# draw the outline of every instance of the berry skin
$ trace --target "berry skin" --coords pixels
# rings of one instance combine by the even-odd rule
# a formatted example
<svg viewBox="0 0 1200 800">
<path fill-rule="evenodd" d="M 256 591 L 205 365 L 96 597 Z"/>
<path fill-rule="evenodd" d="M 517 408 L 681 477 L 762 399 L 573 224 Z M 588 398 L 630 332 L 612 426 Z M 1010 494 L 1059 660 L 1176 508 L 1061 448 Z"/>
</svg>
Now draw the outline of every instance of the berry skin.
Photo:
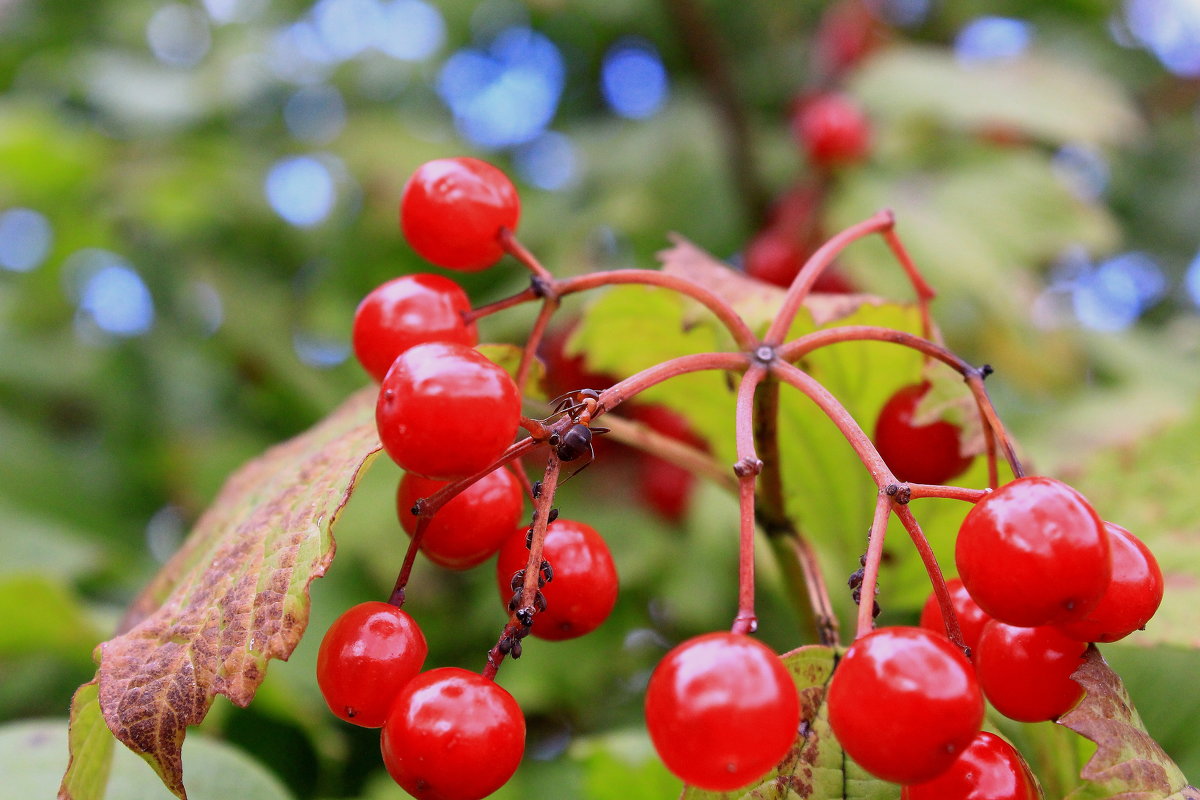
<svg viewBox="0 0 1200 800">
<path fill-rule="evenodd" d="M 526 729 L 524 717 L 514 698 L 504 688 L 474 672 L 452 667 L 431 670 L 414 678 L 398 694 L 382 729 L 381 747 L 384 763 L 391 777 L 417 800 L 478 800 L 496 791 L 512 777 L 523 757 Z"/>
<path fill-rule="evenodd" d="M 984 701 L 971 664 L 949 640 L 920 627 L 883 627 L 854 641 L 837 666 L 827 692 L 829 721 L 835 735 L 847 754 L 868 772 L 884 780 L 905 784 L 927 781 L 947 770 L 978 732 L 984 715 Z"/>
<path fill-rule="evenodd" d="M 1154 556 L 1144 544 L 1125 529 L 1112 523 L 1105 523 L 1111 545 L 1112 575 L 1110 584 L 1097 605 L 1080 620 L 1058 626 L 1061 631 L 1071 638 L 1091 642 L 1114 642 L 1145 626 L 1155 613 L 1163 597 L 1164 585 L 1162 573 Z"/>
<path fill-rule="evenodd" d="M 975 602 L 989 615 L 1008 624 L 1026 627 L 1064 623 L 1079 619 L 1096 606 L 1110 582 L 1111 570 L 1109 537 L 1098 515 L 1078 492 L 1058 480 L 1031 475 L 1013 481 L 984 496 L 965 517 L 957 536 L 955 556 L 959 574 Z"/>
<path fill-rule="evenodd" d="M 534 616 L 531 632 L 535 637 L 555 641 L 576 638 L 592 631 L 605 621 L 614 607 L 618 592 L 618 578 L 612 556 L 602 537 L 591 527 L 577 520 L 558 519 L 548 526 L 543 549 L 543 559 L 551 565 L 553 578 L 541 588 L 547 607 Z M 522 526 L 503 543 L 497 561 L 497 581 L 502 602 L 507 606 L 514 593 L 511 583 L 514 573 L 526 567 L 530 551 L 525 546 L 528 528 Z"/>
<path fill-rule="evenodd" d="M 942 420 L 923 425 L 913 424 L 914 413 L 921 400 L 931 388 L 927 381 L 902 387 L 890 398 L 881 411 L 875 427 L 874 442 L 880 454 L 898 480 L 915 483 L 944 484 L 961 474 L 970 466 L 973 457 L 961 455 L 961 429 L 955 424 Z"/>
<path fill-rule="evenodd" d="M 1036 722 L 1054 719 L 1069 711 L 1083 695 L 1084 689 L 1069 677 L 1082 663 L 1088 644 L 1071 639 L 1052 626 L 1026 628 L 1013 626 L 995 620 L 984 627 L 975 657 L 978 677 L 986 697 L 999 712 L 1012 719 L 1025 722 Z"/>
<path fill-rule="evenodd" d="M 460 344 L 436 342 L 417 345 L 400 354 L 383 379 L 376 411 L 377 428 L 386 453 L 403 469 L 429 478 L 452 479 L 474 474 L 495 461 L 514 439 L 520 418 L 521 398 L 515 384 L 506 372 L 477 351 Z"/>
<path fill-rule="evenodd" d="M 775 766 L 788 752 L 795 739 L 800 717 L 799 703 L 793 679 L 778 656 L 762 643 L 741 634 L 716 632 L 689 639 L 669 652 L 656 668 L 649 681 L 645 702 L 647 727 L 658 754 L 671 771 L 689 785 L 712 791 L 729 791 L 746 785 Z"/>
<path fill-rule="evenodd" d="M 947 586 L 966 646 L 974 651 L 983 628 L 991 619 L 972 599 L 960 579 L 956 578 L 947 581 Z M 946 631 L 944 619 L 936 595 L 931 594 L 923 607 L 919 626 L 945 636 Z"/>
<path fill-rule="evenodd" d="M 948 770 L 930 781 L 902 787 L 900 800 L 1041 800 L 1042 795 L 1030 770 L 1018 752 L 1004 740 L 989 732 L 980 732 Z"/>
<path fill-rule="evenodd" d="M 392 701 L 401 688 L 419 673 L 428 651 L 424 635 L 411 616 L 399 608 L 383 602 L 368 602 L 354 606 L 340 616 L 327 631 L 320 645 L 317 662 L 317 681 L 325 700 L 335 715 L 348 722 L 365 727 L 379 727 L 383 724 Z"/>
<path fill-rule="evenodd" d="M 434 341 L 456 342 L 472 348 L 479 341 L 475 323 L 465 324 L 462 314 L 472 309 L 467 296 L 456 283 L 439 275 L 427 274 L 412 274 L 393 279 L 371 291 L 359 305 L 354 318 L 352 337 L 354 352 L 365 370 L 377 381 L 381 381 L 397 356 L 414 345 Z"/>
<path fill-rule="evenodd" d="M 523 505 L 523 491 L 517 479 L 510 470 L 502 467 L 489 473 L 468 487 L 440 508 L 431 519 L 422 538 L 420 549 L 431 561 L 447 569 L 464 570 L 482 563 L 497 551 L 520 521 Z M 410 512 L 417 500 L 431 496 L 448 482 L 424 478 L 411 472 L 405 474 L 399 484 L 397 494 L 397 510 L 402 527 L 411 537 L 415 532 L 418 518 Z"/>
<path fill-rule="evenodd" d="M 504 250 L 498 237 L 502 228 L 516 230 L 520 212 L 519 196 L 505 174 L 491 164 L 471 158 L 460 157 L 430 161 L 418 168 L 404 187 L 400 210 L 401 227 L 408 242 L 422 256 L 440 267 L 465 271 L 479 271 L 492 265 L 503 256 Z"/>
<path fill-rule="evenodd" d="M 823 169 L 860 162 L 868 155 L 870 141 L 869 124 L 861 108 L 850 97 L 835 93 L 826 93 L 801 101 L 793 115 L 791 124 L 793 136 L 805 151 L 812 164 Z"/>
</svg>

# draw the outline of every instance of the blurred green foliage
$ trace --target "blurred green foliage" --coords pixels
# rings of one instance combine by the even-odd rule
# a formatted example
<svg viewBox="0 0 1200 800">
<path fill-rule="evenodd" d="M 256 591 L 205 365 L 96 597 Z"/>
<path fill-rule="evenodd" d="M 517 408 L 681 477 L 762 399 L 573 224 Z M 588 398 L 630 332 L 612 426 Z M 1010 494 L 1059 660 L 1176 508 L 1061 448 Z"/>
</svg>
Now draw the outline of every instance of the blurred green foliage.
<svg viewBox="0 0 1200 800">
<path fill-rule="evenodd" d="M 570 137 L 579 158 L 578 175 L 560 192 L 522 184 L 522 240 L 557 273 L 649 264 L 674 230 L 723 258 L 740 252 L 759 220 L 736 186 L 721 118 L 709 101 L 705 74 L 713 54 L 695 51 L 672 2 L 441 1 L 447 42 L 425 62 L 398 62 L 375 51 L 328 67 L 322 81 L 342 92 L 346 127 L 328 143 L 300 142 L 289 133 L 282 110 L 299 85 L 272 71 L 268 56 L 279 31 L 312 11 L 299 1 L 189 4 L 194 12 L 231 7 L 253 10 L 243 20 L 209 25 L 211 47 L 192 69 L 157 62 L 147 41 L 146 26 L 163 4 L 149 0 L 0 0 L 0 211 L 24 207 L 45 215 L 53 234 L 46 257 L 31 271 L 0 270 L 0 688 L 0 722 L 56 717 L 61 723 L 11 722 L 0 735 L 34 749 L 1 771 L 52 788 L 65 765 L 65 718 L 73 689 L 94 674 L 89 655 L 238 464 L 314 422 L 367 380 L 352 360 L 313 365 L 312 346 L 344 351 L 356 301 L 390 275 L 430 269 L 399 238 L 393 212 L 406 175 L 425 159 L 473 152 L 510 168 L 512 152 L 478 152 L 459 136 L 432 84 L 445 57 L 508 19 L 546 33 L 565 53 L 566 87 L 552 127 Z M 953 349 L 998 369 L 988 386 L 1037 471 L 1093 478 L 1101 515 L 1127 513 L 1144 526 L 1167 525 L 1172 566 L 1196 574 L 1195 518 L 1183 478 L 1196 463 L 1192 447 L 1165 448 L 1159 459 L 1118 457 L 1158 430 L 1164 442 L 1194 442 L 1195 425 L 1171 432 L 1197 403 L 1200 320 L 1180 284 L 1200 242 L 1198 85 L 1171 75 L 1146 51 L 1113 42 L 1115 2 L 1010 2 L 1004 12 L 1030 20 L 1036 32 L 1030 55 L 1002 65 L 966 69 L 950 55 L 955 34 L 994 3 L 937 3 L 920 23 L 885 27 L 888 44 L 843 80 L 873 118 L 875 147 L 868 163 L 833 175 L 822 215 L 828 232 L 889 204 L 905 239 L 941 294 L 933 310 Z M 734 604 L 736 507 L 716 487 L 701 486 L 682 525 L 668 524 L 639 508 L 620 454 L 567 484 L 559 506 L 606 533 L 622 576 L 622 598 L 611 621 L 583 641 L 533 646 L 501 675 L 530 717 L 530 758 L 500 797 L 664 797 L 678 786 L 657 764 L 641 729 L 641 688 L 663 649 L 686 635 L 725 626 Z M 307 636 L 289 663 L 273 663 L 258 699 L 246 710 L 218 701 L 204 731 L 248 752 L 287 788 L 265 796 L 398 798 L 381 770 L 375 733 L 348 729 L 326 712 L 312 677 L 318 636 Z M 701 2 L 742 101 L 760 183 L 770 195 L 812 175 L 787 132 L 787 112 L 796 94 L 821 82 L 813 66 L 817 28 L 828 4 Z M 312 631 L 319 633 L 349 604 L 387 594 L 405 542 L 394 519 L 396 468 L 379 459 L 340 522 L 338 561 L 313 591 Z M 1086 330 L 1054 287 L 1057 260 L 1076 245 L 1094 262 L 1121 251 L 1145 250 L 1160 264 L 1168 291 L 1132 328 L 1116 334 Z M 479 668 L 502 618 L 488 568 L 464 575 L 417 569 L 409 608 L 427 624 L 432 664 Z M 1187 724 L 1196 646 L 1170 635 L 1154 649 L 1110 648 L 1149 727 L 1193 778 L 1200 770 L 1200 744 Z M 107 335 L 79 308 L 80 251 L 109 250 L 136 270 L 153 300 L 153 324 L 142 336 Z M 672 93 L 662 111 L 642 121 L 618 118 L 606 107 L 597 84 L 606 48 L 628 34 L 654 42 L 668 67 Z M 268 203 L 263 180 L 279 158 L 315 154 L 332 166 L 337 199 L 326 219 L 307 228 L 290 225 Z M 881 247 L 860 244 L 843 263 L 859 286 L 904 300 L 911 296 Z M 1082 196 L 1063 180 L 1054 154 L 1066 143 L 1094 147 L 1111 176 L 1102 192 Z M 762 637 L 782 651 L 804 641 L 768 563 L 763 565 Z M 479 305 L 523 288 L 524 275 L 511 264 L 460 278 Z M 527 307 L 483 320 L 485 340 L 520 342 L 533 316 Z M 888 621 L 912 620 L 920 587 L 883 586 Z M 1165 478 L 1140 482 L 1130 475 L 1144 465 Z M 858 517 L 844 522 L 848 542 L 862 536 Z M 1108 506 L 1111 486 L 1127 490 Z"/>
</svg>

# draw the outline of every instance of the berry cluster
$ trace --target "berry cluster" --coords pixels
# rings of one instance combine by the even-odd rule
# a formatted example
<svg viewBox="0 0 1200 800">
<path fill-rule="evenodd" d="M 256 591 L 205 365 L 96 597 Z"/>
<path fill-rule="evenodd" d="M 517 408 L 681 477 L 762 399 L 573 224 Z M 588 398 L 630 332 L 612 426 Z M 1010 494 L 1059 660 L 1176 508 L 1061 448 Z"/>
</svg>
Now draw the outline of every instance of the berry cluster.
<svg viewBox="0 0 1200 800">
<path fill-rule="evenodd" d="M 1124 529 L 1103 521 L 1079 493 L 1060 481 L 1043 477 L 1021 477 L 984 495 L 965 517 L 956 542 L 956 563 L 961 577 L 946 584 L 948 608 L 933 595 L 923 609 L 920 628 L 881 628 L 858 639 L 849 649 L 831 680 L 828 697 L 831 726 L 846 751 L 873 775 L 905 785 L 904 799 L 969 797 L 1026 798 L 1041 796 L 1019 756 L 999 738 L 979 731 L 986 699 L 1004 716 L 1027 723 L 1054 719 L 1067 712 L 1082 696 L 1084 689 L 1070 678 L 1081 663 L 1089 642 L 1112 642 L 1144 626 L 1158 607 L 1164 589 L 1161 572 L 1147 548 Z M 972 781 L 1004 781 L 1004 793 L 968 794 L 961 789 L 968 774 Z M 887 719 L 862 713 L 862 707 L 889 707 Z"/>
<path fill-rule="evenodd" d="M 927 338 L 936 336 L 928 317 L 929 290 L 892 230 L 893 218 L 885 212 L 840 234 L 792 276 L 779 314 L 762 338 L 708 288 L 665 273 L 631 269 L 558 281 L 514 238 L 520 210 L 516 191 L 499 170 L 470 158 L 433 161 L 420 167 L 403 190 L 400 224 L 416 252 L 442 268 L 474 272 L 510 253 L 532 273 L 529 290 L 476 310 L 456 283 L 436 275 L 407 275 L 369 293 L 354 317 L 354 347 L 365 370 L 380 382 L 375 421 L 384 450 L 404 471 L 395 502 L 410 544 L 390 601 L 358 604 L 331 625 L 318 654 L 318 683 L 333 713 L 357 726 L 380 727 L 383 761 L 395 781 L 416 798 L 472 800 L 494 792 L 512 776 L 524 753 L 525 721 L 516 700 L 494 680 L 505 657 L 520 658 L 526 637 L 558 641 L 586 635 L 605 621 L 616 603 L 619 578 L 601 534 L 581 521 L 559 518 L 552 501 L 565 463 L 574 474 L 595 459 L 596 419 L 657 383 L 700 368 L 741 374 L 736 419 L 740 521 L 738 613 L 731 631 L 691 637 L 668 652 L 649 679 L 644 706 L 649 736 L 667 767 L 692 787 L 721 792 L 744 788 L 786 758 L 803 726 L 796 686 L 782 659 L 754 638 L 754 543 L 760 472 L 781 495 L 777 463 L 768 468 L 756 454 L 757 438 L 755 390 L 767 376 L 795 387 L 817 403 L 853 446 L 879 488 L 868 549 L 850 583 L 859 609 L 857 637 L 835 668 L 826 696 L 830 725 L 842 749 L 873 775 L 902 784 L 906 799 L 1038 798 L 1038 785 L 1012 746 L 981 729 L 986 701 L 1015 720 L 1053 720 L 1077 702 L 1082 690 L 1070 678 L 1090 641 L 1115 641 L 1147 623 L 1162 597 L 1162 576 L 1148 550 L 1125 530 L 1102 521 L 1083 497 L 1058 480 L 1024 476 L 997 487 L 996 452 L 1003 450 L 1016 476 L 1024 474 L 981 384 L 989 370 L 972 368 L 934 341 L 899 331 L 858 327 L 819 331 L 820 339 L 783 340 L 802 300 L 846 244 L 874 232 L 884 236 L 914 285 Z M 639 282 L 679 291 L 713 311 L 739 346 L 735 352 L 684 356 L 616 382 L 579 371 L 544 332 L 563 295 L 610 284 Z M 987 439 L 990 491 L 945 486 L 971 464 L 959 427 L 944 420 L 922 422 L 916 410 L 931 389 L 927 381 L 902 387 L 885 404 L 870 438 L 828 392 L 794 363 L 821 342 L 881 340 L 912 348 L 957 370 L 974 394 Z M 445 569 L 466 570 L 495 557 L 495 580 L 507 619 L 481 675 L 456 668 L 422 669 L 429 649 L 418 625 L 400 606 L 417 553 Z M 890 514 L 898 515 L 921 554 L 936 590 L 917 627 L 872 628 L 882 543 Z M 864 157 L 867 136 L 847 132 L 844 104 L 820 97 L 805 106 L 797 130 L 820 169 Z M 477 350 L 476 318 L 521 303 L 541 300 L 542 308 L 513 377 Z M 960 578 L 947 585 L 907 503 L 923 496 L 974 502 L 957 536 L 956 563 Z M 538 349 L 552 365 L 550 380 L 566 380 L 552 414 L 541 420 L 522 416 L 522 401 Z M 822 643 L 836 646 L 836 626 L 815 562 L 792 531 Z M 692 458 L 705 459 L 705 444 L 681 420 L 654 406 L 630 405 L 629 417 L 689 446 Z M 545 456 L 541 479 L 530 483 L 522 458 Z M 522 524 L 526 495 L 533 504 L 532 522 Z"/>
</svg>

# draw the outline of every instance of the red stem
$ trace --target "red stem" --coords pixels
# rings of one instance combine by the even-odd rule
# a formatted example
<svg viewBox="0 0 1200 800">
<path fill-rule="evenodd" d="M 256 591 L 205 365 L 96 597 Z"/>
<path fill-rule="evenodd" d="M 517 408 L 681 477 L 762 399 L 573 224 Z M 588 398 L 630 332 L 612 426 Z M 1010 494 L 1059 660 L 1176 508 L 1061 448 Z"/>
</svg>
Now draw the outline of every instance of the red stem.
<svg viewBox="0 0 1200 800">
<path fill-rule="evenodd" d="M 615 408 L 623 402 L 657 384 L 679 375 L 705 370 L 744 371 L 751 359 L 745 353 L 714 352 L 681 356 L 655 365 L 624 379 L 611 387 L 601 392 L 593 418 Z"/>
<path fill-rule="evenodd" d="M 961 630 L 945 580 L 933 551 L 911 511 L 907 506 L 896 504 L 894 511 L 909 534 L 923 562 L 942 612 L 947 634 L 951 641 L 964 650 L 969 658 L 969 651 L 964 642 Z"/>
<path fill-rule="evenodd" d="M 552 285 L 556 282 L 554 277 L 540 262 L 537 258 L 516 239 L 515 233 L 507 228 L 502 228 L 499 235 L 500 242 L 505 251 L 511 255 L 534 274 L 535 281 Z"/>
<path fill-rule="evenodd" d="M 908 483 L 907 485 L 909 499 L 933 498 L 954 499 L 972 503 L 978 503 L 990 490 L 984 490 L 950 486 L 912 483 Z"/>
<path fill-rule="evenodd" d="M 880 211 L 865 221 L 846 229 L 833 237 L 815 251 L 798 273 L 786 293 L 782 304 L 763 339 L 764 344 L 776 347 L 783 341 L 795 318 L 803 301 L 821 274 L 848 245 L 861 238 L 891 228 L 894 223 L 894 217 L 890 211 Z"/>
<path fill-rule="evenodd" d="M 738 461 L 733 469 L 739 480 L 740 528 L 739 533 L 739 578 L 738 609 L 732 629 L 734 633 L 747 634 L 756 630 L 754 571 L 755 517 L 755 488 L 757 476 L 762 469 L 762 464 L 756 453 L 754 437 L 754 404 L 755 390 L 767 374 L 766 368 L 760 363 L 751 364 L 741 379 L 738 391 L 735 422 Z"/>
<path fill-rule="evenodd" d="M 861 638 L 872 631 L 874 618 L 873 613 L 879 569 L 881 561 L 889 514 L 892 507 L 892 499 L 885 493 L 881 491 L 878 495 L 870 531 L 857 617 L 855 639 Z"/>
<path fill-rule="evenodd" d="M 936 297 L 936 293 L 923 277 L 896 233 L 894 226 L 881 232 L 892 253 L 908 276 L 917 295 L 919 311 L 921 315 L 923 335 L 927 338 L 933 338 L 936 330 L 933 325 L 929 306 L 931 301 Z"/>
</svg>

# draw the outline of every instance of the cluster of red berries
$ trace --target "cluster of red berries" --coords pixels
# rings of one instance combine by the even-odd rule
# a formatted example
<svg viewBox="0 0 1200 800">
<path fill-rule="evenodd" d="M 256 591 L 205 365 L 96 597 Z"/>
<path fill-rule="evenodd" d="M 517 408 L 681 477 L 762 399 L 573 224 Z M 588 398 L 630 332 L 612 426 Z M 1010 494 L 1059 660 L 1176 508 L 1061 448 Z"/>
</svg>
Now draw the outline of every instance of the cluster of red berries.
<svg viewBox="0 0 1200 800">
<path fill-rule="evenodd" d="M 904 784 L 902 798 L 1035 798 L 1041 796 L 1028 770 L 1012 748 L 996 736 L 980 732 L 985 699 L 1010 719 L 1031 722 L 1055 719 L 1070 710 L 1084 694 L 1080 685 L 1071 680 L 1090 642 L 1113 642 L 1144 626 L 1157 609 L 1163 595 L 1163 576 L 1149 550 L 1126 530 L 1102 520 L 1080 493 L 1060 481 L 1043 477 L 1021 477 L 983 496 L 964 519 L 956 543 L 956 564 L 961 577 L 947 584 L 965 649 L 951 643 L 940 604 L 932 597 L 923 610 L 920 627 L 880 628 L 855 641 L 836 668 L 828 693 L 830 723 L 841 745 L 860 765 L 879 778 Z M 968 773 L 975 780 L 1009 787 L 1006 791 L 983 795 L 952 791 Z M 865 708 L 889 708 L 887 716 L 865 713 Z"/>
<path fill-rule="evenodd" d="M 467 297 L 457 283 L 435 274 L 416 274 L 397 278 L 371 291 L 356 310 L 352 338 L 358 361 L 380 384 L 375 420 L 384 450 L 405 472 L 397 490 L 397 510 L 402 527 L 411 537 L 417 533 L 419 503 L 453 482 L 479 476 L 437 510 L 421 531 L 420 550 L 433 563 L 452 570 L 467 570 L 498 554 L 495 577 L 505 607 L 521 585 L 528 557 L 527 526 L 519 525 L 525 503 L 522 483 L 509 467 L 491 469 L 515 438 L 521 419 L 521 392 L 507 372 L 474 349 L 478 337 Z M 491 794 L 513 775 L 524 753 L 525 720 L 514 698 L 490 678 L 455 667 L 421 671 L 429 648 L 413 617 L 391 603 L 367 602 L 347 610 L 328 630 L 319 649 L 317 679 L 327 703 L 336 716 L 360 726 L 380 727 L 383 761 L 395 781 L 416 798 L 470 800 Z M 502 231 L 516 228 L 520 201 L 509 179 L 496 168 L 471 158 L 431 161 L 418 169 L 405 187 L 400 212 L 401 228 L 416 251 L 439 267 L 469 271 L 484 269 L 503 256 Z M 557 518 L 546 529 L 537 598 L 539 612 L 521 633 L 551 640 L 574 638 L 593 630 L 607 618 L 617 599 L 617 577 L 611 554 L 598 532 L 581 522 Z M 509 642 L 509 654 L 520 656 L 520 641 Z"/>
</svg>

